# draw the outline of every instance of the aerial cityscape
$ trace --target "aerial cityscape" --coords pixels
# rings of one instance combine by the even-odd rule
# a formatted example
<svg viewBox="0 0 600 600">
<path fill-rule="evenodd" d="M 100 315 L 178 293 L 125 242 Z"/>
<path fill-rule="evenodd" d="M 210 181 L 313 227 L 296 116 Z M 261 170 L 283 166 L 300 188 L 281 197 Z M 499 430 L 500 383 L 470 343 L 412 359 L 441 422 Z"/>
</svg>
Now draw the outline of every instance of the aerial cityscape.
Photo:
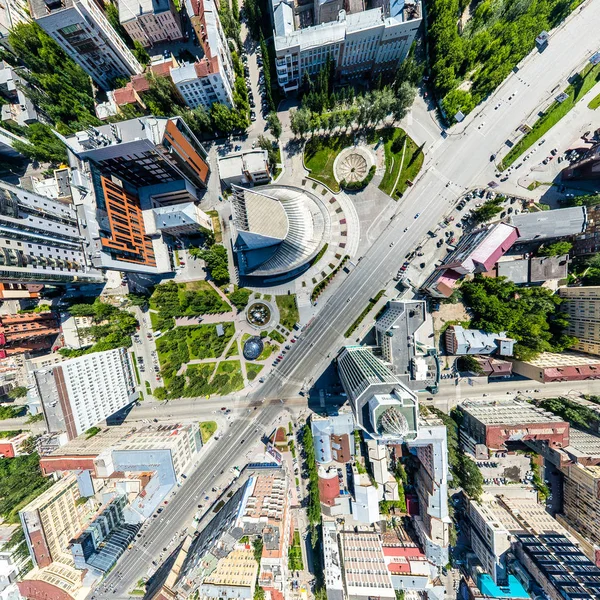
<svg viewBox="0 0 600 600">
<path fill-rule="evenodd" d="M 600 600 L 600 0 L 11 0 L 0 3 L 0 600 Z"/>
</svg>

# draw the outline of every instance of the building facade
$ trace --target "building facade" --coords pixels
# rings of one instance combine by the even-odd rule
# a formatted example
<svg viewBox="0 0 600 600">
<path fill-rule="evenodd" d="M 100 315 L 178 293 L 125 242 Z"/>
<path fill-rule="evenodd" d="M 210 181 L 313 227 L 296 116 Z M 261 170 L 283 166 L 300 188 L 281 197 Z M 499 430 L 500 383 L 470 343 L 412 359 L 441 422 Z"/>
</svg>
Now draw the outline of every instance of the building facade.
<svg viewBox="0 0 600 600">
<path fill-rule="evenodd" d="M 281 0 L 272 4 L 273 12 L 275 48 L 278 83 L 285 92 L 293 92 L 301 86 L 304 74 L 314 75 L 330 61 L 341 78 L 349 80 L 375 76 L 385 71 L 394 70 L 407 56 L 422 19 L 420 2 L 408 1 L 397 3 L 384 9 L 380 7 L 352 12 L 341 9 L 334 20 L 302 29 L 295 29 L 293 9 Z"/>
<path fill-rule="evenodd" d="M 10 355 L 50 349 L 60 332 L 60 326 L 56 314 L 49 312 L 42 313 L 29 313 L 0 316 L 0 359 Z"/>
<path fill-rule="evenodd" d="M 111 350 L 84 355 L 35 372 L 35 378 L 48 428 L 50 432 L 66 431 L 69 439 L 73 439 L 133 402 L 137 399 L 131 358 L 125 348 Z"/>
<path fill-rule="evenodd" d="M 3 282 L 26 283 L 69 283 L 75 281 L 97 282 L 102 280 L 101 274 L 89 266 L 84 250 L 84 238 L 80 232 L 78 216 L 74 206 L 61 203 L 6 183 L 0 182 L 0 278 Z"/>
<path fill-rule="evenodd" d="M 558 292 L 563 301 L 561 309 L 569 315 L 569 324 L 566 330 L 567 334 L 578 339 L 573 349 L 587 354 L 600 355 L 600 286 L 584 286 L 582 287 L 567 287 L 559 288 Z"/>
<path fill-rule="evenodd" d="M 99 6 L 92 0 L 31 0 L 30 4 L 32 17 L 64 50 L 94 81 L 98 86 L 105 90 L 110 90 L 116 77 L 128 77 L 142 72 L 143 68 L 116 32 Z"/>
<path fill-rule="evenodd" d="M 184 38 L 180 16 L 171 0 L 120 0 L 119 5 L 119 21 L 132 40 L 140 42 L 146 48 L 158 43 L 179 40 Z"/>
<path fill-rule="evenodd" d="M 574 352 L 566 352 L 560 353 L 544 352 L 537 357 L 528 361 L 512 359 L 513 365 L 513 373 L 544 383 L 556 381 L 579 381 L 600 379 L 600 358 L 586 354 Z"/>
<path fill-rule="evenodd" d="M 213 0 L 186 0 L 186 10 L 198 41 L 204 52 L 203 59 L 193 64 L 185 64 L 178 68 L 171 69 L 171 77 L 180 94 L 190 107 L 204 106 L 208 111 L 215 101 L 233 108 L 233 92 L 235 80 L 235 74 L 228 43 L 221 24 L 217 9 Z"/>
</svg>

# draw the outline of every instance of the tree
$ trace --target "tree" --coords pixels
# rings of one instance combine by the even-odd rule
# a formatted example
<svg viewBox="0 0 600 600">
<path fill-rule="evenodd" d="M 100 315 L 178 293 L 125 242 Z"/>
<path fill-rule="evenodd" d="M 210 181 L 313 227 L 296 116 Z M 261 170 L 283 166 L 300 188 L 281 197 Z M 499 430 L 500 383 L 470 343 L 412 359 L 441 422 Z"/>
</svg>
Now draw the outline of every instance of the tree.
<svg viewBox="0 0 600 600">
<path fill-rule="evenodd" d="M 281 136 L 282 130 L 281 123 L 276 112 L 273 111 L 268 114 L 267 120 L 267 124 L 273 136 L 277 139 Z"/>
<path fill-rule="evenodd" d="M 17 386 L 8 391 L 8 397 L 12 399 L 17 399 L 26 396 L 27 392 L 27 388 L 24 386 Z"/>
<path fill-rule="evenodd" d="M 475 357 L 470 355 L 469 355 L 459 357 L 459 367 L 461 371 L 466 371 L 471 372 L 477 374 L 483 374 L 484 372 L 482 367 Z"/>
<path fill-rule="evenodd" d="M 247 304 L 250 296 L 252 292 L 248 289 L 244 288 L 239 288 L 229 295 L 229 300 L 238 310 L 242 310 Z"/>
<path fill-rule="evenodd" d="M 111 2 L 107 2 L 104 6 L 107 19 L 114 29 L 124 42 L 130 49 L 134 47 L 134 42 L 121 24 L 119 14 L 119 10 L 117 5 Z"/>
<path fill-rule="evenodd" d="M 293 133 L 303 138 L 310 128 L 311 118 L 311 114 L 309 110 L 304 108 L 290 111 L 290 126 Z"/>
<path fill-rule="evenodd" d="M 480 207 L 474 210 L 472 214 L 474 220 L 478 223 L 482 223 L 487 221 L 491 219 L 502 210 L 501 199 L 494 199 L 486 202 Z"/>
<path fill-rule="evenodd" d="M 224 133 L 229 133 L 234 129 L 235 123 L 231 110 L 226 106 L 217 102 L 212 105 L 211 108 L 210 115 L 216 129 L 217 129 Z"/>
<path fill-rule="evenodd" d="M 56 137 L 49 126 L 42 123 L 37 122 L 31 124 L 26 131 L 28 143 L 23 143 L 19 141 L 12 142 L 14 149 L 24 155 L 33 160 L 55 164 L 61 163 L 67 161 L 67 156 L 66 147 L 60 139 Z"/>
<path fill-rule="evenodd" d="M 141 65 L 146 66 L 150 64 L 151 60 L 150 55 L 141 43 L 137 39 L 133 43 L 133 47 L 132 51 L 135 57 Z"/>
<path fill-rule="evenodd" d="M 168 397 L 168 393 L 165 387 L 158 387 L 154 389 L 153 394 L 154 397 L 159 400 L 164 400 Z"/>
<path fill-rule="evenodd" d="M 561 256 L 569 253 L 573 246 L 571 242 L 565 241 L 559 241 L 554 243 L 547 246 L 542 247 L 537 253 L 541 256 Z"/>
<path fill-rule="evenodd" d="M 146 73 L 146 78 L 149 83 L 149 89 L 143 93 L 143 99 L 147 106 L 150 113 L 156 116 L 171 116 L 178 107 L 183 108 L 184 104 L 172 81 L 169 77 L 164 77 L 158 76 L 151 71 Z"/>
</svg>

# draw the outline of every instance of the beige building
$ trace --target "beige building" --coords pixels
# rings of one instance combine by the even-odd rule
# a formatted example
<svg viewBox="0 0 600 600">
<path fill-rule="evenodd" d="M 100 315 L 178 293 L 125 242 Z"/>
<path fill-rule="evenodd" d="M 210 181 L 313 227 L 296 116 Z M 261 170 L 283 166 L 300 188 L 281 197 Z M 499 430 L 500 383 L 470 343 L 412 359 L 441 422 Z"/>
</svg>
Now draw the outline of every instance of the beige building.
<svg viewBox="0 0 600 600">
<path fill-rule="evenodd" d="M 566 331 L 568 335 L 575 337 L 579 340 L 574 349 L 589 354 L 600 355 L 600 286 L 585 286 L 581 287 L 565 287 L 558 290 L 560 296 L 564 301 L 560 308 L 568 313 L 570 324 Z"/>
<path fill-rule="evenodd" d="M 140 42 L 144 47 L 152 46 L 157 43 L 183 39 L 183 33 L 180 16 L 171 0 L 119 0 L 119 17 L 121 24 L 133 40 Z"/>
<path fill-rule="evenodd" d="M 556 381 L 580 381 L 600 378 L 600 358 L 576 352 L 566 352 L 560 353 L 544 352 L 534 359 L 528 361 L 512 360 L 513 366 L 513 373 L 544 383 Z"/>
<path fill-rule="evenodd" d="M 258 564 L 251 548 L 239 548 L 234 550 L 226 557 L 219 560 L 216 568 L 209 576 L 205 578 L 200 588 L 200 597 L 217 599 L 221 598 L 249 600 L 253 599 L 258 568 Z"/>
</svg>

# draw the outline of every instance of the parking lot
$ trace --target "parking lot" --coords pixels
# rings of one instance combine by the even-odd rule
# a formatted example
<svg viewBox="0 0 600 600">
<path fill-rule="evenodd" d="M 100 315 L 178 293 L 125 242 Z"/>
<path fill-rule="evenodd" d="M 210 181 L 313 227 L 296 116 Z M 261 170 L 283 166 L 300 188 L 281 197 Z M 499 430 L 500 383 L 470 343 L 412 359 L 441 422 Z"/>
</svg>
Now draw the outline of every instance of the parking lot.
<svg viewBox="0 0 600 600">
<path fill-rule="evenodd" d="M 487 460 L 478 460 L 477 464 L 483 476 L 485 486 L 500 486 L 512 484 L 521 484 L 530 485 L 532 477 L 529 457 L 523 454 L 516 454 L 503 452 L 499 452 L 494 454 Z"/>
</svg>

